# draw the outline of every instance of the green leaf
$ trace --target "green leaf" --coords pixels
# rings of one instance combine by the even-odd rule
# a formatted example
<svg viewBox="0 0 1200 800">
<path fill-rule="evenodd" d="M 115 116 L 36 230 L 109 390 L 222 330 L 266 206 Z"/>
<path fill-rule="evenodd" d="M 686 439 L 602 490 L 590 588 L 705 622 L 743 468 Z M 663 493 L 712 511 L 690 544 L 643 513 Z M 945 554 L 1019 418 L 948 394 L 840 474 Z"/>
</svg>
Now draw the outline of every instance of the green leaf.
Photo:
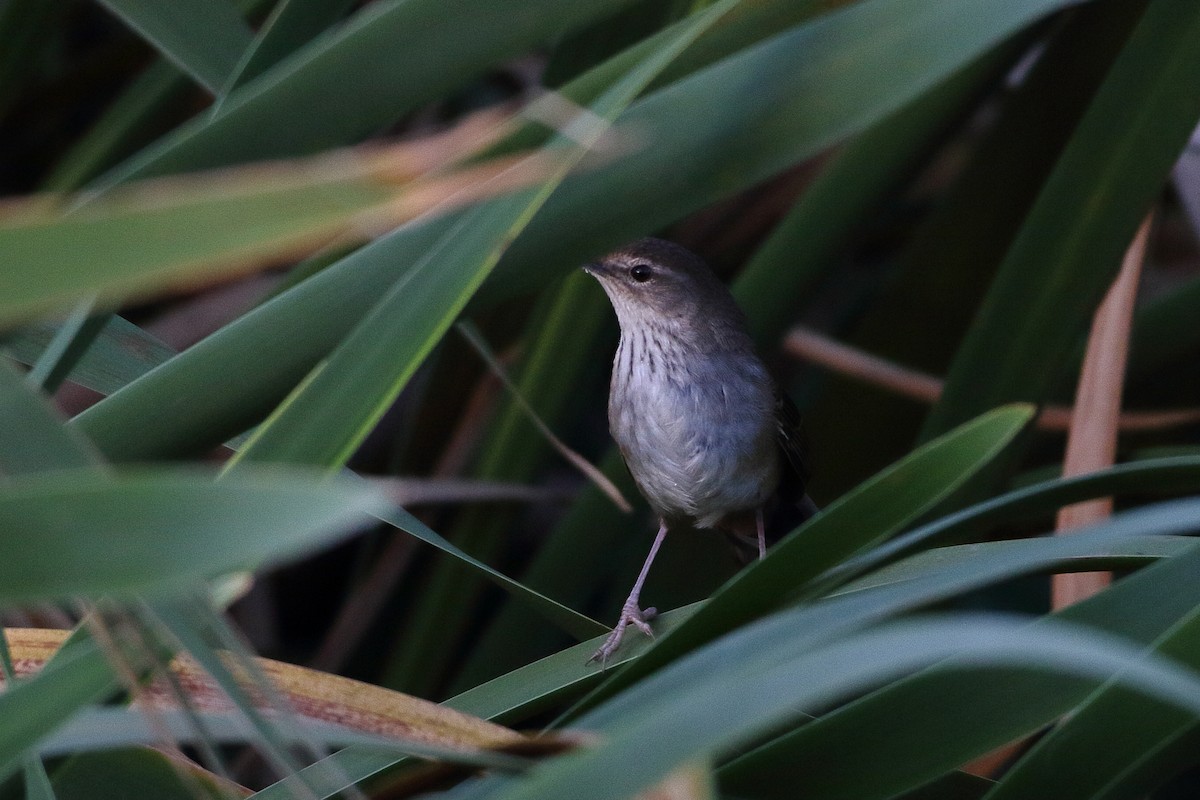
<svg viewBox="0 0 1200 800">
<path fill-rule="evenodd" d="M 1060 545 L 1063 537 L 996 541 L 936 548 L 922 552 L 870 573 L 839 588 L 832 596 L 899 584 L 958 569 L 967 570 L 978 567 L 990 570 L 1009 570 L 1011 559 L 1033 559 L 1037 570 L 1043 572 L 1076 572 L 1137 569 L 1164 558 L 1174 557 L 1194 547 L 1197 542 L 1188 536 L 1138 535 L 1101 547 L 1080 550 Z M 1023 567 L 1017 572 L 1033 572 L 1033 567 Z M 1072 544 L 1078 543 L 1077 537 L 1071 537 Z M 1016 577 L 1014 573 L 1000 577 Z"/>
<path fill-rule="evenodd" d="M 460 711 L 497 722 L 517 724 L 560 705 L 564 699 L 574 699 L 603 680 L 604 674 L 589 666 L 588 660 L 607 637 L 607 632 L 502 675 L 446 700 L 443 704 Z M 633 639 L 608 662 L 607 667 L 611 669 L 639 658 L 652 644 L 651 640 L 641 637 Z M 660 632 L 672 631 L 699 608 L 699 603 L 667 612 L 656 618 L 655 624 Z"/>
<path fill-rule="evenodd" d="M 352 0 L 279 0 L 268 19 L 264 22 L 253 42 L 246 50 L 222 92 L 225 95 L 258 76 L 330 26 L 341 17 L 352 4 Z"/>
<path fill-rule="evenodd" d="M 35 676 L 6 689 L 0 696 L 0 716 L 5 722 L 0 728 L 0 776 L 6 777 L 19 768 L 31 744 L 54 730 L 81 706 L 102 699 L 119 684 L 105 655 L 93 640 L 83 640 L 60 652 Z"/>
<path fill-rule="evenodd" d="M 1121 257 L 1200 117 L 1200 6 L 1188 5 L 1186 15 L 1169 5 L 1151 3 L 1079 125 L 1003 262 L 986 300 L 956 356 L 940 400 L 926 422 L 924 435 L 933 435 L 997 403 L 1019 399 L 1037 401 L 1044 398 L 1118 268 Z"/>
<path fill-rule="evenodd" d="M 1087 698 L 1094 687 L 1072 680 L 1040 681 L 1016 671 L 995 673 L 989 680 L 987 691 L 979 691 L 980 681 L 956 668 L 944 667 L 925 671 L 868 695 L 790 733 L 730 765 L 725 776 L 732 792 L 770 785 L 785 775 L 789 781 L 800 781 L 818 797 L 862 800 L 881 799 L 923 784 L 999 746 L 1039 729 Z M 1200 603 L 1200 591 L 1195 582 L 1195 570 L 1200 567 L 1200 549 L 1195 549 L 1145 568 L 1092 597 L 1033 624 L 1034 628 L 1057 619 L 1083 624 L 1143 643 L 1149 643 Z M 1178 501 L 1118 517 L 1098 530 L 1125 530 L 1128 534 L 1176 533 L 1197 530 L 1196 501 Z M 872 771 L 842 770 L 841 745 L 849 737 L 872 753 Z M 920 725 L 909 724 L 919 716 Z"/>
<path fill-rule="evenodd" d="M 425 102 L 438 98 L 481 72 L 563 32 L 590 21 L 631 0 L 601 0 L 589 3 L 565 3 L 543 0 L 496 2 L 489 0 L 381 0 L 363 8 L 329 35 L 318 37 L 251 82 L 228 94 L 214 114 L 199 116 L 99 179 L 102 188 L 137 177 L 200 169 L 265 158 L 300 155 L 354 142 L 384 127 Z"/>
<path fill-rule="evenodd" d="M 230 800 L 229 788 L 213 776 L 196 768 L 183 773 L 180 764 L 153 748 L 145 747 L 79 754 L 69 759 L 55 769 L 53 785 L 59 800 L 119 800 L 131 797 L 153 798 L 157 800 Z"/>
<path fill-rule="evenodd" d="M 550 797 L 602 800 L 627 797 L 655 782 L 678 765 L 735 748 L 794 719 L 801 710 L 822 707 L 935 662 L 952 657 L 979 682 L 1005 667 L 1022 671 L 1035 679 L 1065 676 L 1091 684 L 1117 674 L 1126 686 L 1194 713 L 1200 712 L 1200 677 L 1161 658 L 1145 659 L 1141 651 L 1116 638 L 1065 623 L 1030 626 L 1027 621 L 975 615 L 885 625 L 812 648 L 792 618 L 797 612 L 783 612 L 725 638 L 665 670 L 659 679 L 645 682 L 578 721 L 580 725 L 603 733 L 599 743 L 541 764 L 510 786 L 483 796 L 515 800 Z"/>
<path fill-rule="evenodd" d="M 152 183 L 116 190 L 72 210 L 47 206 L 44 198 L 35 198 L 20 206 L 12 206 L 0 223 L 0 251 L 13 257 L 0 279 L 0 323 L 51 309 L 95 292 L 110 300 L 128 295 L 162 291 L 185 281 L 202 281 L 245 271 L 248 263 L 342 235 L 355 217 L 402 195 L 404 189 L 363 162 L 349 169 L 343 158 L 324 163 L 275 166 L 215 180 L 199 178 L 172 184 Z"/>
<path fill-rule="evenodd" d="M 67 430 L 42 396 L 6 364 L 0 362 L 0 419 L 4 420 L 6 434 L 0 437 L 0 471 L 11 474 L 28 473 L 93 466 L 96 460 L 89 446 L 76 432 Z"/>
<path fill-rule="evenodd" d="M 1032 419 L 1033 409 L 1027 406 L 1011 406 L 992 411 L 917 450 L 836 501 L 773 547 L 765 558 L 749 566 L 718 591 L 710 601 L 679 628 L 655 641 L 655 646 L 642 658 L 619 672 L 585 700 L 585 708 L 640 679 L 691 650 L 799 595 L 814 578 L 852 555 L 878 545 L 951 494 L 1004 450 Z"/>
<path fill-rule="evenodd" d="M 801 629 L 815 642 L 1022 576 L 1045 573 L 1087 571 L 1102 566 L 1135 566 L 1195 548 L 1194 539 L 1165 535 L 1148 535 L 1146 530 L 1166 534 L 1195 530 L 1200 504 L 1193 502 L 1128 513 L 1108 524 L 1081 531 L 1071 537 L 1053 537 L 931 550 L 872 574 L 844 588 L 832 597 L 809 601 L 808 611 L 796 620 Z M 543 711 L 550 702 L 574 695 L 605 676 L 583 662 L 603 640 L 597 638 L 513 671 L 447 701 L 452 707 L 489 718 L 495 715 L 507 724 L 518 724 Z M 638 636 L 615 655 L 622 660 L 609 665 L 610 669 L 641 656 L 652 642 Z M 694 614 L 699 605 L 668 612 L 663 617 L 663 634 L 680 626 L 681 617 Z"/>
<path fill-rule="evenodd" d="M 0 602 L 7 604 L 90 595 L 169 594 L 189 589 L 201 580 L 230 571 L 286 559 L 328 544 L 385 507 L 383 498 L 359 481 L 321 480 L 295 473 L 258 471 L 214 483 L 210 474 L 162 469 L 107 476 L 93 471 L 60 471 L 16 478 L 0 487 L 0 543 L 6 555 L 0 567 Z M 86 536 L 78 527 L 79 520 L 88 520 Z"/>
<path fill-rule="evenodd" d="M 400 759 L 393 753 L 381 751 L 377 748 L 351 746 L 320 760 L 250 796 L 254 800 L 294 800 L 299 791 L 321 800 L 337 796 L 342 792 L 398 763 Z"/>
<path fill-rule="evenodd" d="M 1194 763 L 1194 744 L 1200 727 L 1195 714 L 1183 713 L 1171 705 L 1141 698 L 1116 682 L 1109 682 L 1044 737 L 1008 771 L 987 798 L 997 800 L 1029 797 L 1035 790 L 1062 798 L 1107 798 L 1145 796 L 1166 780 Z M 1200 607 L 1196 608 L 1155 641 L 1150 651 L 1195 668 L 1200 664 Z"/>
<path fill-rule="evenodd" d="M 831 585 L 868 569 L 872 569 L 920 546 L 948 543 L 979 535 L 1002 522 L 1019 522 L 1038 514 L 1047 514 L 1065 505 L 1100 497 L 1126 494 L 1195 492 L 1200 478 L 1200 459 L 1193 457 L 1170 457 L 1123 464 L 1107 469 L 1068 478 L 1055 479 L 1024 487 L 939 518 L 891 540 L 879 547 L 839 564 L 825 578 Z"/>
<path fill-rule="evenodd" d="M 67 377 L 71 381 L 105 395 L 115 392 L 176 355 L 176 351 L 143 329 L 114 314 L 108 318 L 103 329 Z M 34 323 L 21 329 L 3 341 L 3 349 L 7 355 L 20 363 L 32 366 L 56 335 L 56 325 L 49 323 Z"/>
<path fill-rule="evenodd" d="M 252 35 L 236 6 L 227 0 L 173 0 L 167 4 L 149 0 L 99 0 L 173 63 L 215 95 L 233 71 L 243 52 L 251 43 Z"/>
</svg>

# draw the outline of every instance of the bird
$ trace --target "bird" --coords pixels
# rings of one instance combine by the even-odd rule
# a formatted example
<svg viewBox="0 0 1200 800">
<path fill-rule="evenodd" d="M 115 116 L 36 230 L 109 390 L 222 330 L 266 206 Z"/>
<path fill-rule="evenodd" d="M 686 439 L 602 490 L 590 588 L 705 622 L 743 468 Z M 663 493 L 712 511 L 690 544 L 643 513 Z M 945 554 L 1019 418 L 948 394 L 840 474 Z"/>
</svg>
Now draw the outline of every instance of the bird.
<svg viewBox="0 0 1200 800">
<path fill-rule="evenodd" d="M 590 659 L 604 664 L 618 650 L 629 625 L 650 636 L 655 608 L 641 609 L 640 594 L 652 564 L 670 528 L 717 529 L 726 535 L 743 561 L 765 556 L 769 527 L 786 533 L 817 510 L 805 492 L 808 469 L 798 410 L 778 388 L 756 351 L 744 318 L 731 293 L 701 258 L 679 244 L 656 238 L 642 238 L 583 267 L 605 290 L 619 322 L 620 338 L 613 362 L 608 405 L 609 429 L 638 488 L 659 519 L 659 527 L 649 553 L 610 635 Z"/>
</svg>

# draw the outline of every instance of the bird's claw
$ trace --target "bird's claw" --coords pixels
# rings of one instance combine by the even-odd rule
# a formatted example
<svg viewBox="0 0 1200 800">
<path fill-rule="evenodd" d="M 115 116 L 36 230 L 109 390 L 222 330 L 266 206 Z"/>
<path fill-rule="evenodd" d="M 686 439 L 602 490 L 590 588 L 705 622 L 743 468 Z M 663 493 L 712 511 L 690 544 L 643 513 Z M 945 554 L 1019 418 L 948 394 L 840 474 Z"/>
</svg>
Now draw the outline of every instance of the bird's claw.
<svg viewBox="0 0 1200 800">
<path fill-rule="evenodd" d="M 619 648 L 624 636 L 626 627 L 631 625 L 653 639 L 653 632 L 649 624 L 657 615 L 657 609 L 653 607 L 642 610 L 636 604 L 627 601 L 618 622 L 601 647 L 585 663 L 600 662 L 602 669 L 611 655 Z"/>
</svg>

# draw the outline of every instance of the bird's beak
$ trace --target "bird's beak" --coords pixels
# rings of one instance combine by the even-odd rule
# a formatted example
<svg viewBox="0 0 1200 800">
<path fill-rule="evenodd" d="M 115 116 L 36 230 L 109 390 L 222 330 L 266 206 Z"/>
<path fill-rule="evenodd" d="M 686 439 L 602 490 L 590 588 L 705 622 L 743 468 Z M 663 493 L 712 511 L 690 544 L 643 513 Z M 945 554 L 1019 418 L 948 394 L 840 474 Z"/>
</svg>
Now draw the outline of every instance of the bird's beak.
<svg viewBox="0 0 1200 800">
<path fill-rule="evenodd" d="M 589 262 L 581 267 L 582 270 L 593 277 L 597 277 L 601 272 L 602 266 L 601 262 Z"/>
</svg>

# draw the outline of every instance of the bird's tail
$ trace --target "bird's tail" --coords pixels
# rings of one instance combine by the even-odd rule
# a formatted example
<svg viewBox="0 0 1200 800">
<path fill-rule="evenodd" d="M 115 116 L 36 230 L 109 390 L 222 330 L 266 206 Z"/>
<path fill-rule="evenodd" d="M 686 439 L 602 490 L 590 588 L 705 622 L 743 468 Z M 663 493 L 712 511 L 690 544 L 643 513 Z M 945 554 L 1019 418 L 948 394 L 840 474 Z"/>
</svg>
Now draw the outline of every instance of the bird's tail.
<svg viewBox="0 0 1200 800">
<path fill-rule="evenodd" d="M 765 521 L 765 537 L 768 548 L 817 514 L 820 510 L 808 494 L 804 494 L 798 502 L 777 502 L 770 511 Z M 748 531 L 742 526 L 737 530 L 721 529 L 741 564 L 748 564 L 757 559 L 758 555 L 757 535 L 753 528 Z"/>
</svg>

